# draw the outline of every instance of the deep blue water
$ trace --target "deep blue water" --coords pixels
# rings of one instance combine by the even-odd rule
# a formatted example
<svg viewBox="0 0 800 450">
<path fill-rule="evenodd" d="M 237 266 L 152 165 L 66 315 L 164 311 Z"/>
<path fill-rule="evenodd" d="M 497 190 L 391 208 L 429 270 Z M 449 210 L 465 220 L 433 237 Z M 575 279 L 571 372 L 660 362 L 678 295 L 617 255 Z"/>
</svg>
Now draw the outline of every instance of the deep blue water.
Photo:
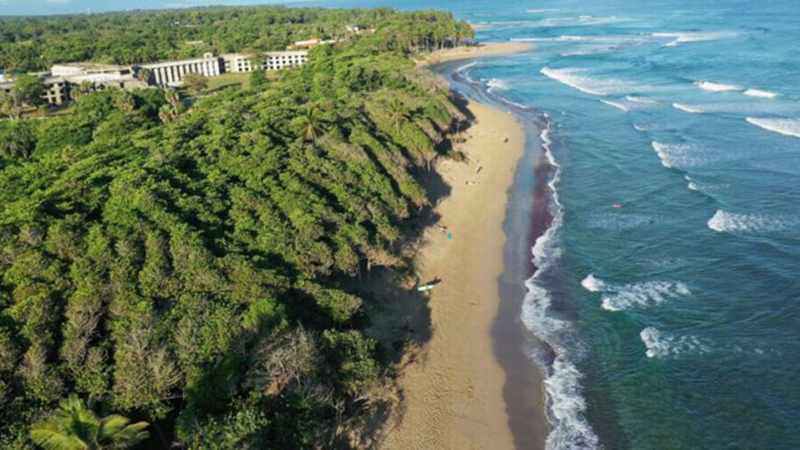
<svg viewBox="0 0 800 450">
<path fill-rule="evenodd" d="M 527 2 L 500 0 L 466 2 L 406 1 L 393 6 L 447 8 L 479 26 L 480 40 L 528 40 L 537 47 L 534 52 L 481 61 L 462 72 L 512 102 L 532 107 L 549 117 L 549 145 L 559 169 L 553 188 L 554 228 L 537 243 L 536 260 L 541 272 L 529 282 L 522 319 L 531 332 L 550 342 L 558 356 L 547 372 L 553 430 L 548 448 L 721 449 L 800 449 L 800 132 L 800 4 L 796 1 L 549 1 Z"/>
</svg>

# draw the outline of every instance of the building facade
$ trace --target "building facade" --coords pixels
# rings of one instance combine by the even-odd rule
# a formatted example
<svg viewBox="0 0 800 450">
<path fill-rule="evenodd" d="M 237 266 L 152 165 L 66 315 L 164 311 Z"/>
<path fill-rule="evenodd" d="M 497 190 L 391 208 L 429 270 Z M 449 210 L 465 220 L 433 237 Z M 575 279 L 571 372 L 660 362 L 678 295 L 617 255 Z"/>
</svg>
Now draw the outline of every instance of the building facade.
<svg viewBox="0 0 800 450">
<path fill-rule="evenodd" d="M 224 73 L 241 73 L 259 70 L 273 71 L 302 66 L 308 61 L 308 52 L 304 50 L 269 52 L 256 55 L 235 53 L 216 56 L 211 53 L 206 53 L 200 58 L 152 63 L 133 66 L 124 66 L 88 63 L 67 63 L 54 65 L 49 72 L 31 74 L 40 78 L 45 88 L 42 98 L 50 105 L 59 106 L 70 100 L 72 90 L 77 89 L 93 91 L 110 87 L 125 89 L 143 88 L 149 85 L 164 86 L 180 86 L 186 74 L 196 74 L 208 77 L 218 76 Z M 3 77 L 0 81 L 0 95 L 10 95 L 14 85 L 13 78 Z M 144 70 L 148 73 L 147 78 L 140 77 Z"/>
<path fill-rule="evenodd" d="M 308 60 L 308 51 L 282 51 L 280 52 L 267 52 L 265 55 L 263 68 L 268 71 L 297 67 L 305 64 Z"/>
<path fill-rule="evenodd" d="M 231 73 L 252 72 L 253 70 L 260 69 L 261 65 L 257 61 L 253 61 L 253 56 L 236 53 L 231 54 L 225 54 L 221 55 L 225 73 Z"/>
<path fill-rule="evenodd" d="M 59 77 L 45 76 L 41 76 L 42 83 L 44 87 L 44 92 L 41 97 L 47 104 L 56 106 L 61 105 L 68 101 L 70 88 L 66 80 Z M 0 81 L 0 95 L 11 95 L 14 85 L 14 79 L 5 77 L 4 81 Z"/>
<path fill-rule="evenodd" d="M 150 82 L 160 86 L 179 86 L 186 74 L 196 74 L 208 77 L 219 76 L 224 70 L 224 66 L 220 63 L 221 58 L 215 56 L 211 53 L 207 53 L 201 58 L 163 62 L 139 65 L 139 68 L 147 69 L 152 73 Z"/>
</svg>

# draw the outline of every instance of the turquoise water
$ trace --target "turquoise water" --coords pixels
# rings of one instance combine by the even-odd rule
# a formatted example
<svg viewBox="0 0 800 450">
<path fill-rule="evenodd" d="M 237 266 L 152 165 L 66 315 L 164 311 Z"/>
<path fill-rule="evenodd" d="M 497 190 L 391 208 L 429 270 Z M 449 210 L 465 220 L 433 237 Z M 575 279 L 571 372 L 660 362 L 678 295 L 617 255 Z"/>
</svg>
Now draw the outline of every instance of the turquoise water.
<svg viewBox="0 0 800 450">
<path fill-rule="evenodd" d="M 555 217 L 552 229 L 536 243 L 535 258 L 540 271 L 529 282 L 521 323 L 553 348 L 556 358 L 546 362 L 552 428 L 548 448 L 719 449 L 800 449 L 800 119 L 800 5 L 795 1 L 562 1 L 498 2 L 398 2 L 393 6 L 447 8 L 480 27 L 480 40 L 530 40 L 537 51 L 464 66 L 462 73 L 511 102 L 535 108 L 550 123 L 545 136 L 557 168 L 551 207 Z M 530 348 L 531 357 L 547 360 L 540 348 Z"/>
</svg>

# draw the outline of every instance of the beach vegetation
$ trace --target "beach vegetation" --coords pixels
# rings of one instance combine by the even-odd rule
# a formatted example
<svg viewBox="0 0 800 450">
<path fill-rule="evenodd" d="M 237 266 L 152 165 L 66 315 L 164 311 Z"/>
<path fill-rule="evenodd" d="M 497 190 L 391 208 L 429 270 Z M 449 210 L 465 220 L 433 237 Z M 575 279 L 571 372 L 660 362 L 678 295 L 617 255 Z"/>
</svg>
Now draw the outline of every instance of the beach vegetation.
<svg viewBox="0 0 800 450">
<path fill-rule="evenodd" d="M 376 265 L 404 268 L 403 246 L 417 216 L 431 203 L 416 175 L 431 159 L 448 155 L 440 144 L 462 116 L 446 91 L 415 71 L 413 52 L 434 48 L 468 35 L 463 25 L 445 13 L 400 13 L 389 10 L 325 11 L 276 8 L 212 8 L 195 10 L 53 18 L 11 19 L 5 33 L 12 38 L 0 45 L 3 63 L 26 68 L 39 64 L 26 57 L 27 46 L 49 63 L 61 57 L 137 61 L 191 51 L 172 46 L 191 38 L 224 50 L 230 47 L 273 48 L 307 32 L 306 23 L 315 23 L 321 34 L 335 36 L 342 20 L 376 27 L 376 32 L 313 50 L 308 64 L 267 79 L 229 86 L 204 96 L 205 87 L 196 86 L 192 101 L 173 89 L 105 90 L 81 94 L 67 115 L 0 121 L 0 325 L 0 448 L 169 448 L 173 446 L 196 449 L 271 448 L 348 448 L 362 418 L 374 413 L 372 398 L 391 371 L 381 342 L 369 333 L 369 323 L 381 299 L 357 289 L 360 278 Z M 45 48 L 56 28 L 66 30 L 59 53 Z M 26 25 L 42 33 L 32 42 Z M 95 31 L 96 39 L 84 39 L 83 29 Z M 115 24 L 120 37 L 103 31 Z"/>
</svg>

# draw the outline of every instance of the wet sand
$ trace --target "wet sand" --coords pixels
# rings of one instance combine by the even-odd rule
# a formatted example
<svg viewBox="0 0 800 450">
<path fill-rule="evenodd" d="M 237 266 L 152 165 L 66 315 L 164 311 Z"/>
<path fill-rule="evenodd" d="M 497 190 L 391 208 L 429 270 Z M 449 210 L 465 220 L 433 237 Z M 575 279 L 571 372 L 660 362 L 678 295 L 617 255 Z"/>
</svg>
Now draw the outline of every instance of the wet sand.
<svg viewBox="0 0 800 450">
<path fill-rule="evenodd" d="M 429 341 L 418 351 L 409 353 L 401 363 L 398 381 L 402 403 L 388 422 L 387 435 L 381 447 L 388 449 L 543 449 L 547 428 L 542 400 L 541 376 L 521 351 L 524 338 L 519 320 L 520 303 L 524 295 L 524 280 L 530 276 L 531 203 L 533 190 L 524 181 L 533 175 L 534 156 L 523 151 L 534 127 L 527 129 L 509 112 L 470 99 L 466 107 L 474 118 L 473 124 L 465 133 L 468 140 L 456 147 L 467 155 L 469 162 L 441 161 L 436 170 L 451 189 L 449 195 L 436 206 L 439 223 L 426 231 L 417 260 L 421 281 L 441 279 L 430 293 L 430 317 L 432 333 Z M 466 59 L 485 55 L 458 49 L 441 52 L 420 65 Z M 489 55 L 499 55 L 529 49 L 526 45 L 492 47 L 488 44 L 478 48 L 488 49 Z M 515 179 L 523 181 L 522 186 L 513 191 Z"/>
</svg>

